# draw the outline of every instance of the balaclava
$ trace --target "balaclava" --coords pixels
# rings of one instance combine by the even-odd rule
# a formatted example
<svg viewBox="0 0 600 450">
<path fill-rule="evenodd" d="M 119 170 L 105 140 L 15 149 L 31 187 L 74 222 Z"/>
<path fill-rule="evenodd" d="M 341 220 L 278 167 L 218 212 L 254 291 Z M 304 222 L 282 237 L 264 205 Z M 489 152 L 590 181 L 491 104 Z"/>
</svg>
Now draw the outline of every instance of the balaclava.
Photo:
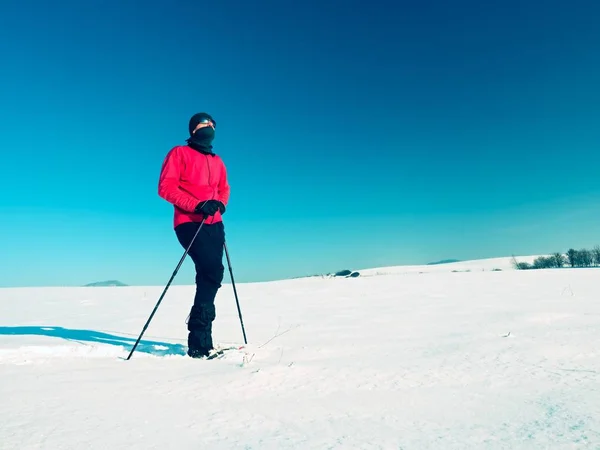
<svg viewBox="0 0 600 450">
<path fill-rule="evenodd" d="M 214 138 L 215 130 L 209 126 L 200 128 L 194 133 L 193 131 L 197 125 L 201 122 L 202 119 L 210 119 L 216 127 L 216 123 L 212 117 L 206 113 L 197 113 L 190 118 L 189 125 L 189 131 L 190 137 L 187 141 L 188 145 L 192 148 L 203 153 L 212 154 L 212 142 Z"/>
</svg>

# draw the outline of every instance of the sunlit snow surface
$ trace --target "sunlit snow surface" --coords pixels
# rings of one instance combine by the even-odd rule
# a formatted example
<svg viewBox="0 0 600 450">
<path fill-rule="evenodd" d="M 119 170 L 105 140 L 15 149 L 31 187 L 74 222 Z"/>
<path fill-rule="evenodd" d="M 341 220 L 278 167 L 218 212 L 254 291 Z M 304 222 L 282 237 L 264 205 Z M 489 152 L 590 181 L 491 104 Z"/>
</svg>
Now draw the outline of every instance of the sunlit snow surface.
<svg viewBox="0 0 600 450">
<path fill-rule="evenodd" d="M 386 268 L 362 271 L 359 278 L 315 278 L 237 285 L 249 344 L 212 361 L 194 360 L 186 357 L 186 322 L 194 287 L 172 285 L 131 360 L 125 360 L 164 287 L 44 288 L 0 289 L 0 449 L 12 449 L 588 449 L 600 449 L 600 269 L 513 271 L 508 258 L 433 266 Z M 226 283 L 218 294 L 214 338 L 220 346 L 243 346 L 243 337 L 231 285 Z"/>
</svg>

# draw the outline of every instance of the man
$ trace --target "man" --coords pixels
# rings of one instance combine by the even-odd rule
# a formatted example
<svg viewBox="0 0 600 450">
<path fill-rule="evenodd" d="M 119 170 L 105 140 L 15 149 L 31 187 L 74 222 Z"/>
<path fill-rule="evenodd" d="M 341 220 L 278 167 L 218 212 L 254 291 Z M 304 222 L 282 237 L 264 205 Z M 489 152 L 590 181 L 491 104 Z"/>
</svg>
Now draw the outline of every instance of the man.
<svg viewBox="0 0 600 450">
<path fill-rule="evenodd" d="M 223 279 L 224 269 L 222 261 L 225 236 L 222 218 L 229 200 L 230 192 L 225 165 L 221 158 L 213 152 L 212 142 L 214 138 L 216 122 L 208 113 L 199 113 L 192 116 L 189 122 L 189 138 L 186 145 L 176 146 L 169 151 L 163 163 L 159 178 L 158 195 L 174 206 L 174 229 L 179 243 L 186 249 L 190 243 L 204 218 L 205 220 L 188 253 L 195 264 L 196 278 L 195 276 L 196 290 L 187 325 L 188 331 L 188 356 L 195 358 L 201 358 L 208 355 L 213 348 L 212 333 L 212 324 L 216 316 L 215 307 L 215 297 Z"/>
</svg>

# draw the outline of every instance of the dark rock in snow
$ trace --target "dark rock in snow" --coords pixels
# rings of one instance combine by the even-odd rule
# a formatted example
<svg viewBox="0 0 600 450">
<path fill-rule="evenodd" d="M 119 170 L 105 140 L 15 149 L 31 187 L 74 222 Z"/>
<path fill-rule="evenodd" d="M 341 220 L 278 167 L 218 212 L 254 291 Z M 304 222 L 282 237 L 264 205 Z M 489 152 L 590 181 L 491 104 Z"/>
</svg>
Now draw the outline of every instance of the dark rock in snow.
<svg viewBox="0 0 600 450">
<path fill-rule="evenodd" d="M 347 276 L 351 274 L 352 272 L 349 270 L 343 270 L 336 273 L 335 272 L 335 276 Z"/>
<path fill-rule="evenodd" d="M 359 272 L 348 270 L 344 270 L 337 272 L 333 275 L 336 277 L 354 278 L 360 276 Z"/>
</svg>

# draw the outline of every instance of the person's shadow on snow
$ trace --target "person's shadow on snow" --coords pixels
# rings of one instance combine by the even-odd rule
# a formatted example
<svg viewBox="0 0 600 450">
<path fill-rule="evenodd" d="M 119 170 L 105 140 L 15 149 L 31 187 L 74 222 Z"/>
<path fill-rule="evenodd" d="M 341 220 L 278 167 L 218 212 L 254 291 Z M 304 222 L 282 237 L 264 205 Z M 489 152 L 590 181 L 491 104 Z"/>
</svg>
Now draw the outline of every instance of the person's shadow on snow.
<svg viewBox="0 0 600 450">
<path fill-rule="evenodd" d="M 45 326 L 17 326 L 15 327 L 0 327 L 0 335 L 35 335 L 59 338 L 72 341 L 100 343 L 123 347 L 127 351 L 131 350 L 137 339 L 114 335 L 102 332 L 91 330 L 69 329 L 61 327 Z M 186 347 L 180 344 L 175 344 L 169 343 L 141 339 L 135 351 L 159 356 L 178 355 L 182 356 L 186 355 Z"/>
</svg>

